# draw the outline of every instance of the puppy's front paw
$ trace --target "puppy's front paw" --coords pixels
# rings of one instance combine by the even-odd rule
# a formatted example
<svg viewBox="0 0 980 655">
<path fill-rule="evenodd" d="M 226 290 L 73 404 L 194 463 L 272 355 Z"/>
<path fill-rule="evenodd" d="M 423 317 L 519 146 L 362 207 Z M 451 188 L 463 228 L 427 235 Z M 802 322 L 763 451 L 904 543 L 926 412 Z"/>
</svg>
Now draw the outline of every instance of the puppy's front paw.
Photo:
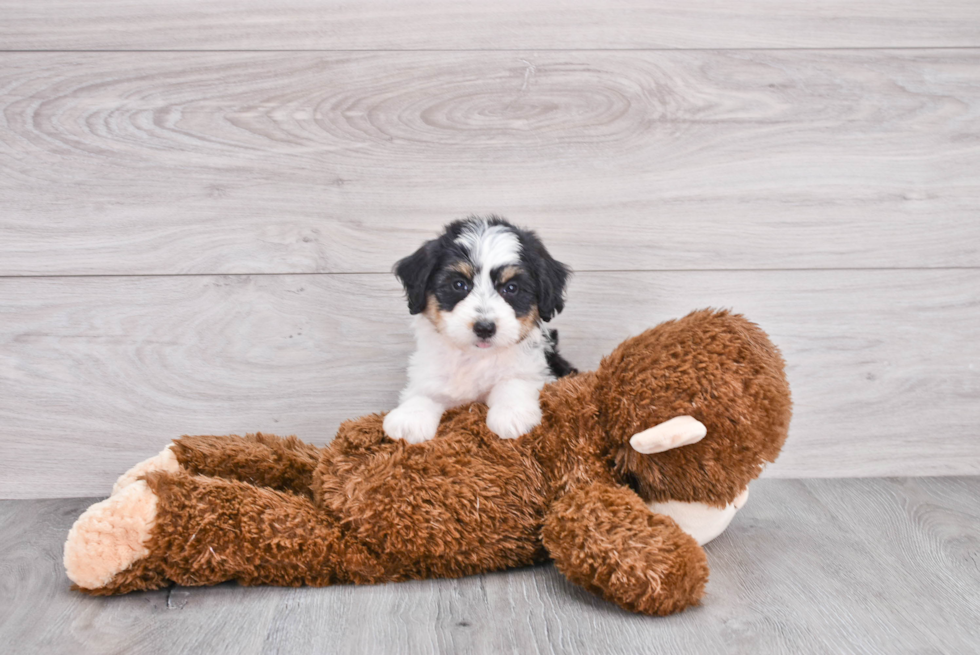
<svg viewBox="0 0 980 655">
<path fill-rule="evenodd" d="M 540 407 L 537 403 L 522 403 L 509 405 L 494 405 L 489 408 L 487 416 L 487 425 L 489 429 L 500 437 L 506 439 L 515 439 L 526 433 L 536 426 L 541 422 L 542 415 Z"/>
<path fill-rule="evenodd" d="M 443 410 L 441 406 L 428 399 L 413 398 L 403 403 L 384 417 L 383 428 L 386 435 L 392 439 L 402 439 L 409 443 L 418 443 L 432 439 L 437 431 Z"/>
</svg>

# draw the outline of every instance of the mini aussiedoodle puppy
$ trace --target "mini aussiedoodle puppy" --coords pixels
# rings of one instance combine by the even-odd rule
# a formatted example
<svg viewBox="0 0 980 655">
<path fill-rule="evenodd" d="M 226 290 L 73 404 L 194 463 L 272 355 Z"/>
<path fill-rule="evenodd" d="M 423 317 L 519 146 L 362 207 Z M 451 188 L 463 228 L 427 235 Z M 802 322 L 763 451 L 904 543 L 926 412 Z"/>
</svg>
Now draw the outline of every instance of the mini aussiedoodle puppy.
<svg viewBox="0 0 980 655">
<path fill-rule="evenodd" d="M 577 371 L 557 353 L 557 331 L 541 328 L 562 310 L 569 269 L 551 256 L 536 235 L 495 216 L 456 221 L 446 226 L 444 233 L 395 265 L 394 272 L 405 287 L 410 312 L 413 316 L 418 348 L 409 361 L 407 386 L 401 394 L 399 406 L 385 416 L 383 427 L 388 436 L 414 443 L 431 439 L 435 434 L 445 409 L 480 400 L 488 405 L 487 426 L 501 438 L 515 439 L 540 423 L 539 391 L 545 383 Z"/>
</svg>

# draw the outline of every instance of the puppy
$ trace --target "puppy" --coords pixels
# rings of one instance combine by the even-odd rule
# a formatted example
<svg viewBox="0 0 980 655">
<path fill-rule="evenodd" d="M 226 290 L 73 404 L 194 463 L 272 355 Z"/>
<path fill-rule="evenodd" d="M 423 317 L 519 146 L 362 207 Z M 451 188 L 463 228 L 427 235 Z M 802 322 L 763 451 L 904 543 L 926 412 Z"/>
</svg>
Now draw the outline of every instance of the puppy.
<svg viewBox="0 0 980 655">
<path fill-rule="evenodd" d="M 557 331 L 542 329 L 542 325 L 564 309 L 564 292 L 570 270 L 551 256 L 533 232 L 517 228 L 497 216 L 485 218 L 472 217 L 449 224 L 439 238 L 426 242 L 418 251 L 395 264 L 394 272 L 404 286 L 413 319 L 418 348 L 409 361 L 407 386 L 401 394 L 399 406 L 385 416 L 383 427 L 389 437 L 415 443 L 433 438 L 445 409 L 478 400 L 488 405 L 487 426 L 501 438 L 515 439 L 541 422 L 539 392 L 545 383 L 577 371 L 557 353 Z"/>
</svg>

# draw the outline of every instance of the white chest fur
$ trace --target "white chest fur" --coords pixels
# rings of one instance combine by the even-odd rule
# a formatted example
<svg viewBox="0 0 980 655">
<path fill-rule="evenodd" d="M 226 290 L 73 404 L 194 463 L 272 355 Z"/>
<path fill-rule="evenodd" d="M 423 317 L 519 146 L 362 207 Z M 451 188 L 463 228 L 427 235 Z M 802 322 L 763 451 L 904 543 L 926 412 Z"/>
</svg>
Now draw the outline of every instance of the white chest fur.
<svg viewBox="0 0 980 655">
<path fill-rule="evenodd" d="M 540 328 L 535 328 L 525 339 L 511 347 L 484 350 L 476 348 L 462 349 L 445 338 L 424 317 L 416 317 L 415 322 L 417 349 L 410 359 L 408 372 L 409 382 L 401 395 L 401 401 L 420 395 L 426 396 L 447 407 L 475 401 L 485 401 L 491 390 L 503 380 L 522 380 L 530 382 L 539 390 L 551 378 L 542 346 L 543 338 Z"/>
</svg>

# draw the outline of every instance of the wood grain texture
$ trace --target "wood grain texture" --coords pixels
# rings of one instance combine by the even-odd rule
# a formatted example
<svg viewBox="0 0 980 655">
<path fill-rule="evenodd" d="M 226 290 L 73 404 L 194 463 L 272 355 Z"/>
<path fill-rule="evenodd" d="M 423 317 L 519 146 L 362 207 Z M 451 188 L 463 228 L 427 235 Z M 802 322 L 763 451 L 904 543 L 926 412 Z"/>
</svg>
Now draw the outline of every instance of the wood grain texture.
<svg viewBox="0 0 980 655">
<path fill-rule="evenodd" d="M 716 652 L 764 655 L 771 653 L 970 653 L 980 649 L 974 621 L 980 610 L 980 477 L 911 479 L 761 480 L 753 483 L 751 499 L 724 534 L 706 547 L 712 572 L 703 604 L 679 615 L 659 619 L 629 614 L 566 582 L 551 564 L 456 580 L 437 580 L 363 587 L 303 588 L 182 587 L 115 598 L 91 598 L 70 591 L 60 562 L 62 543 L 73 520 L 93 499 L 0 501 L 0 638 L 10 652 L 66 654 L 267 653 L 559 653 Z"/>
<path fill-rule="evenodd" d="M 383 272 L 454 217 L 495 211 L 539 230 L 556 255 L 579 270 L 765 269 L 980 266 L 980 50 L 852 51 L 445 53 L 0 53 L 0 275 L 346 272 Z"/>
<path fill-rule="evenodd" d="M 973 0 L 945 0 L 938 4 L 908 0 L 820 0 L 812 2 L 769 0 L 735 3 L 718 0 L 613 0 L 600 3 L 578 0 L 468 2 L 367 0 L 351 3 L 338 0 L 280 0 L 274 3 L 257 0 L 171 0 L 167 2 L 91 0 L 4 0 L 4 20 L 0 25 L 0 49 L 127 50 L 409 49 L 446 50 L 552 49 L 889 47 L 980 46 L 980 15 Z"/>
<path fill-rule="evenodd" d="M 394 407 L 413 343 L 397 280 L 388 275 L 298 275 L 0 279 L 0 389 L 1 460 L 0 497 L 53 497 L 104 494 L 118 475 L 180 434 L 267 432 L 296 435 L 317 445 L 329 442 L 341 420 Z M 573 279 L 567 311 L 552 324 L 560 329 L 563 353 L 577 366 L 589 370 L 621 340 L 660 322 L 703 306 L 732 306 L 760 324 L 785 352 L 796 410 L 785 452 L 768 473 L 781 477 L 963 474 L 980 472 L 980 319 L 980 270 L 948 271 L 848 271 L 583 273 Z"/>
</svg>

